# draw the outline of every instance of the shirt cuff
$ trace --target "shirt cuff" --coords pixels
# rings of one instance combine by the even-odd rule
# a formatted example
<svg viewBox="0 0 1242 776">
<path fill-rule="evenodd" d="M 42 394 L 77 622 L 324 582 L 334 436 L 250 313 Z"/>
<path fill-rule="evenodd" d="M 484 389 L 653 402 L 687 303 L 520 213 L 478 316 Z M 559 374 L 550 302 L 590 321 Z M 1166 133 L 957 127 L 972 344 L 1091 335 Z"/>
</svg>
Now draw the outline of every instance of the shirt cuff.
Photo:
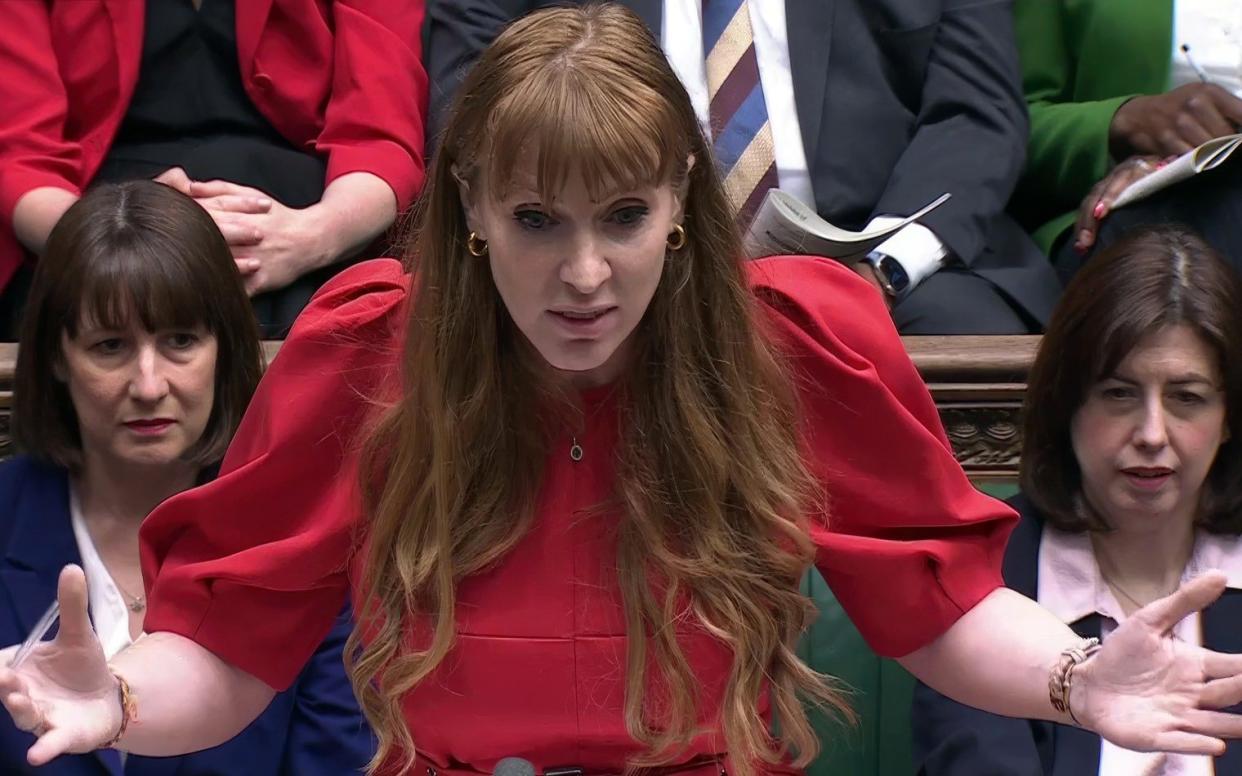
<svg viewBox="0 0 1242 776">
<path fill-rule="evenodd" d="M 942 267 L 948 254 L 948 249 L 930 229 L 918 223 L 909 223 L 874 249 L 890 256 L 900 264 L 909 277 L 910 282 L 909 289 L 912 290 Z M 902 218 L 893 216 L 879 216 L 872 219 L 867 228 L 881 227 L 899 222 Z"/>
</svg>

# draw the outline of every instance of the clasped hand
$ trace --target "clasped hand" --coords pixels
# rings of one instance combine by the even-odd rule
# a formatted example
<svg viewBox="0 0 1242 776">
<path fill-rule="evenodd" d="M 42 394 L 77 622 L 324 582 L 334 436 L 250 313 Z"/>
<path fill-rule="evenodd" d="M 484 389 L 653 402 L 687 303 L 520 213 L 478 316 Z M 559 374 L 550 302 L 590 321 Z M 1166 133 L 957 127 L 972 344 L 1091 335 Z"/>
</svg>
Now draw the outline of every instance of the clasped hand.
<svg viewBox="0 0 1242 776">
<path fill-rule="evenodd" d="M 324 220 L 316 216 L 314 206 L 302 209 L 289 208 L 257 189 L 222 180 L 192 181 L 181 168 L 172 168 L 155 179 L 191 197 L 209 213 L 224 236 L 242 275 L 247 293 L 252 295 L 285 287 L 302 275 L 334 260 L 324 229 Z"/>
</svg>

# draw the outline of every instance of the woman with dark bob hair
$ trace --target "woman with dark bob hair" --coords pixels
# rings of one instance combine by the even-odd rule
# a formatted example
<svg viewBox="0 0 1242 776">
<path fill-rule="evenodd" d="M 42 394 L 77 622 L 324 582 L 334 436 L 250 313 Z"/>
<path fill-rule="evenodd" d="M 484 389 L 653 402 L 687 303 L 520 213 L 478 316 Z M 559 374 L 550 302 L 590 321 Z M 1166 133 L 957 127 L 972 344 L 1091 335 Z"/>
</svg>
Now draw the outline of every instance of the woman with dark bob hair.
<svg viewBox="0 0 1242 776">
<path fill-rule="evenodd" d="M 139 560 L 139 529 L 149 512 L 163 500 L 211 479 L 258 383 L 263 365 L 256 321 L 228 247 L 208 213 L 189 198 L 160 183 L 141 181 L 95 187 L 68 210 L 53 231 L 34 277 L 15 374 L 13 434 L 21 455 L 0 465 L 0 573 L 7 595 L 0 598 L 0 643 L 20 642 L 56 596 L 58 574 L 69 563 L 85 571 L 84 603 L 98 635 L 99 658 L 108 659 L 141 637 L 148 608 Z M 221 746 L 167 761 L 106 751 L 72 756 L 37 772 L 87 776 L 104 773 L 147 774 L 341 774 L 364 766 L 374 746 L 343 669 L 342 649 L 352 623 L 342 614 L 289 691 L 281 694 L 240 736 Z M 0 773 L 33 773 L 25 755 L 35 737 L 6 722 L 0 725 Z"/>
<path fill-rule="evenodd" d="M 1163 227 L 1136 232 L 1092 260 L 1072 282 L 1051 321 L 1028 381 L 1020 494 L 1012 501 L 1022 518 L 1007 547 L 1004 570 L 1007 585 L 1035 599 L 1084 636 L 1105 639 L 1144 608 L 1210 568 L 1226 572 L 1226 594 L 1202 612 L 1184 618 L 1171 629 L 1176 642 L 1231 652 L 1242 651 L 1242 364 L 1242 285 L 1235 271 L 1200 238 L 1179 228 Z M 1231 747 L 1220 757 L 1136 753 L 1073 727 L 998 717 L 961 705 L 923 686 L 917 690 L 913 721 L 918 759 L 923 774 L 1098 774 L 1102 775 L 1242 773 L 1242 749 Z"/>
<path fill-rule="evenodd" d="M 1165 623 L 1207 606 L 1225 585 L 1217 574 L 1193 581 L 1154 605 L 1098 650 L 1033 602 L 1001 586 L 999 562 L 1013 513 L 973 488 L 954 458 L 929 394 L 903 349 L 879 292 L 844 264 L 790 255 L 745 263 L 731 203 L 688 96 L 643 21 L 617 4 L 540 10 L 511 24 L 485 51 L 461 88 L 431 175 L 407 266 L 381 259 L 342 272 L 312 300 L 261 384 L 215 481 L 162 504 L 141 532 L 154 633 L 109 662 L 80 658 L 95 643 L 79 603 L 80 575 L 61 575 L 62 631 L 18 669 L 0 668 L 0 700 L 21 728 L 38 732 L 32 763 L 109 743 L 146 755 L 182 752 L 230 738 L 293 680 L 351 592 L 360 616 L 346 657 L 359 699 L 380 740 L 372 772 L 448 776 L 492 773 L 505 757 L 524 757 L 526 773 L 709 776 L 798 772 L 818 750 L 803 701 L 846 706 L 841 691 L 799 659 L 796 644 L 814 612 L 798 584 L 815 563 L 870 644 L 950 695 L 1000 713 L 1079 722 L 1127 746 L 1213 753 L 1242 732 L 1242 718 L 1216 710 L 1242 698 L 1242 658 L 1201 649 L 1166 649 Z"/>
</svg>

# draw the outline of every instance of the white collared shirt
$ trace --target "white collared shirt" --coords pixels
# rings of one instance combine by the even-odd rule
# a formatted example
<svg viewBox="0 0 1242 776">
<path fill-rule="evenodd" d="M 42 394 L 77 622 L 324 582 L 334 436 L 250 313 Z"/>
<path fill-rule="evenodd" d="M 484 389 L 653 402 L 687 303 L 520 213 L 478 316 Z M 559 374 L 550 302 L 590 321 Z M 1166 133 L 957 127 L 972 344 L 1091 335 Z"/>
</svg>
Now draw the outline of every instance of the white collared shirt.
<svg viewBox="0 0 1242 776">
<path fill-rule="evenodd" d="M 785 3 L 781 0 L 749 0 L 748 4 L 759 72 L 773 138 L 779 187 L 814 209 L 815 200 L 796 106 L 788 40 Z M 709 105 L 705 55 L 703 50 L 701 0 L 663 0 L 662 46 L 674 71 L 686 88 L 705 134 L 710 138 Z M 909 276 L 912 289 L 942 266 L 948 253 L 944 245 L 929 228 L 916 223 L 907 226 L 876 248 L 898 260 Z M 875 217 L 868 226 L 877 226 L 899 220 L 902 214 Z"/>
<path fill-rule="evenodd" d="M 1174 10 L 1170 80 L 1170 88 L 1201 81 L 1181 47 L 1184 43 L 1189 47 L 1190 55 L 1212 82 L 1220 85 L 1234 94 L 1242 95 L 1242 0 L 1175 0 Z"/>
<path fill-rule="evenodd" d="M 1037 602 L 1068 625 L 1094 613 L 1102 616 L 1101 639 L 1106 639 L 1127 616 L 1101 575 L 1088 534 L 1064 532 L 1046 525 L 1043 530 L 1038 562 Z M 1211 776 L 1213 772 L 1212 758 L 1205 756 L 1171 755 L 1135 752 L 1102 740 L 1098 776 Z M 1228 587 L 1242 590 L 1242 538 L 1198 532 L 1191 557 L 1182 575 L 1183 583 L 1213 569 L 1226 573 Z M 1173 630 L 1174 638 L 1194 646 L 1202 646 L 1201 615 L 1196 613 L 1181 621 Z"/>
<path fill-rule="evenodd" d="M 113 656 L 133 642 L 130 632 L 129 609 L 125 599 L 99 556 L 84 520 L 76 490 L 71 486 L 69 490 L 69 501 L 71 521 L 75 539 L 80 554 L 88 588 L 88 605 L 94 628 L 103 648 L 105 658 L 110 660 Z"/>
</svg>

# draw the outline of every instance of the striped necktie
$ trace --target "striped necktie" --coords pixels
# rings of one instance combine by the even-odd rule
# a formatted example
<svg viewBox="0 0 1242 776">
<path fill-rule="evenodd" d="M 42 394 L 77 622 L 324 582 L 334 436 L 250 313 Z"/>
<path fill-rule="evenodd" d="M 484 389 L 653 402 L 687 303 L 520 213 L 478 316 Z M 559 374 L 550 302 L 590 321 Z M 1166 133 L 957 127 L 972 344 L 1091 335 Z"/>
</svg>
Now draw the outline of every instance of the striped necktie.
<svg viewBox="0 0 1242 776">
<path fill-rule="evenodd" d="M 717 160 L 725 177 L 725 185 L 742 230 L 747 228 L 768 189 L 778 187 L 772 134 L 761 83 L 747 0 L 703 0 L 703 26 L 710 121 Z"/>
</svg>

